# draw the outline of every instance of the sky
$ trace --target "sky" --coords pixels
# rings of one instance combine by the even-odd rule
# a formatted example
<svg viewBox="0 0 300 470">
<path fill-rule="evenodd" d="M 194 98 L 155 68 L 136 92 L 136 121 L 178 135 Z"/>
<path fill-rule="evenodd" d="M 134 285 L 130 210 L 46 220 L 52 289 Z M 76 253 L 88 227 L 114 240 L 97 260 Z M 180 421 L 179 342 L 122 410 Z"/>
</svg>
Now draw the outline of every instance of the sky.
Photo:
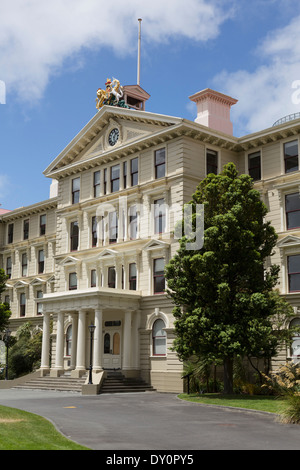
<svg viewBox="0 0 300 470">
<path fill-rule="evenodd" d="M 239 100 L 230 113 L 236 137 L 271 127 L 280 117 L 300 111 L 300 0 L 173 0 L 115 0 L 111 3 L 99 0 L 0 0 L 0 208 L 10 210 L 49 199 L 50 181 L 42 173 L 96 113 L 96 90 L 105 87 L 106 79 L 116 77 L 123 86 L 137 84 L 138 18 L 142 18 L 141 61 L 140 84 L 151 96 L 146 105 L 146 111 L 193 120 L 196 116 L 196 106 L 188 97 L 205 88 L 212 88 Z"/>
</svg>

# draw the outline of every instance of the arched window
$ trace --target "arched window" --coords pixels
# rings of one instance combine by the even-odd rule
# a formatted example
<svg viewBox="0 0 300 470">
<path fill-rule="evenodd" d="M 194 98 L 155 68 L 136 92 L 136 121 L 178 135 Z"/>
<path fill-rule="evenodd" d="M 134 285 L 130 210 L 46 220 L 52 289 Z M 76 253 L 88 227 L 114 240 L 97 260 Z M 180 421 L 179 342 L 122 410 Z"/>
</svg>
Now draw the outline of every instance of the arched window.
<svg viewBox="0 0 300 470">
<path fill-rule="evenodd" d="M 293 341 L 291 347 L 291 355 L 292 359 L 296 361 L 300 361 L 300 333 L 295 332 L 293 337 Z M 300 318 L 296 318 L 292 320 L 290 324 L 290 328 L 293 327 L 299 327 L 300 325 Z"/>
<path fill-rule="evenodd" d="M 67 328 L 66 337 L 66 356 L 71 356 L 71 352 L 72 336 L 72 325 L 71 325 Z"/>
<path fill-rule="evenodd" d="M 165 325 L 164 321 L 162 319 L 158 319 L 153 323 L 152 334 L 153 356 L 165 356 L 166 354 L 166 332 L 164 331 Z"/>
</svg>

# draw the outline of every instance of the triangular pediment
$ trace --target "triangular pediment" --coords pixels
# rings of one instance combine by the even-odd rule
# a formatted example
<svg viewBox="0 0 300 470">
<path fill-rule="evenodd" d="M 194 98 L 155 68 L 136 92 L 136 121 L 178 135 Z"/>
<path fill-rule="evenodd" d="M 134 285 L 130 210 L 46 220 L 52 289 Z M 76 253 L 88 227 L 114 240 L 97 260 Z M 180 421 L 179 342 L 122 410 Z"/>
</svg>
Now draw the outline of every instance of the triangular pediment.
<svg viewBox="0 0 300 470">
<path fill-rule="evenodd" d="M 33 279 L 30 283 L 30 285 L 34 286 L 37 285 L 45 284 L 46 282 L 46 281 L 40 278 L 37 278 Z"/>
<path fill-rule="evenodd" d="M 143 248 L 144 251 L 149 251 L 159 249 L 164 249 L 169 247 L 170 246 L 169 243 L 165 242 L 161 240 L 152 240 L 148 242 Z"/>
<path fill-rule="evenodd" d="M 29 285 L 29 283 L 21 280 L 19 281 L 18 281 L 14 284 L 14 288 L 21 288 L 28 287 Z"/>
<path fill-rule="evenodd" d="M 123 157 L 126 153 L 130 155 L 135 151 L 139 151 L 145 139 L 160 137 L 161 133 L 165 133 L 169 128 L 181 123 L 180 118 L 171 117 L 148 112 L 110 106 L 104 106 L 90 121 L 58 156 L 48 167 L 43 173 L 48 177 L 54 178 L 64 173 L 78 171 L 83 167 L 86 169 L 88 165 L 93 166 L 119 158 L 121 153 Z M 110 133 L 115 129 L 119 130 L 117 140 L 109 140 Z M 150 143 L 144 144 L 148 147 Z"/>
<path fill-rule="evenodd" d="M 300 237 L 295 236 L 291 235 L 289 235 L 285 237 L 278 242 L 277 245 L 280 248 L 289 247 L 297 245 L 300 245 Z"/>
<path fill-rule="evenodd" d="M 61 266 L 65 266 L 72 265 L 76 264 L 80 262 L 81 261 L 76 258 L 71 256 L 69 256 L 65 258 L 59 263 Z"/>
<path fill-rule="evenodd" d="M 97 259 L 101 259 L 111 257 L 116 257 L 114 256 L 118 255 L 118 251 L 110 249 L 105 249 L 105 250 L 101 252 L 97 258 Z"/>
</svg>

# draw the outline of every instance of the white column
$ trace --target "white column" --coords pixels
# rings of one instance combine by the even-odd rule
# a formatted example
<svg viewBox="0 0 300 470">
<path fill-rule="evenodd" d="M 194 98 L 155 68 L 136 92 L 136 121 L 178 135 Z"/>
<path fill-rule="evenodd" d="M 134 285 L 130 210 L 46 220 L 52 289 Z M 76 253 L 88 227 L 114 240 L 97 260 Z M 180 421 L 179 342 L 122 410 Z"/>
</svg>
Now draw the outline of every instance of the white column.
<svg viewBox="0 0 300 470">
<path fill-rule="evenodd" d="M 96 326 L 94 334 L 93 356 L 93 369 L 96 370 L 101 370 L 102 368 L 102 317 L 103 319 L 102 311 L 101 309 L 97 309 L 96 311 L 95 309 L 95 326 Z"/>
<path fill-rule="evenodd" d="M 132 313 L 131 311 L 127 311 L 126 313 L 125 311 L 125 318 L 123 334 L 124 334 L 123 341 L 123 363 L 122 368 L 123 370 L 130 369 L 131 367 L 131 321 Z"/>
<path fill-rule="evenodd" d="M 72 334 L 71 353 L 71 369 L 75 369 L 76 365 L 76 359 L 77 345 L 77 341 L 78 321 L 78 316 L 77 314 L 73 314 L 72 317 Z"/>
<path fill-rule="evenodd" d="M 85 359 L 86 353 L 86 312 L 82 310 L 80 310 L 78 316 L 78 327 L 77 346 L 77 350 L 76 369 L 85 370 L 86 368 L 86 357 Z"/>
<path fill-rule="evenodd" d="M 55 369 L 63 369 L 63 363 L 64 341 L 64 314 L 63 312 L 59 312 L 57 318 L 57 325 L 56 346 L 56 354 Z"/>
<path fill-rule="evenodd" d="M 140 357 L 139 338 L 139 334 L 140 322 L 141 312 L 142 311 L 138 310 L 134 313 L 133 317 L 132 334 L 133 335 L 132 342 L 132 362 L 133 368 L 138 369 L 140 368 Z"/>
<path fill-rule="evenodd" d="M 46 312 L 43 315 L 43 329 L 42 346 L 41 365 L 41 369 L 49 369 L 49 362 L 50 340 L 50 314 Z"/>
</svg>

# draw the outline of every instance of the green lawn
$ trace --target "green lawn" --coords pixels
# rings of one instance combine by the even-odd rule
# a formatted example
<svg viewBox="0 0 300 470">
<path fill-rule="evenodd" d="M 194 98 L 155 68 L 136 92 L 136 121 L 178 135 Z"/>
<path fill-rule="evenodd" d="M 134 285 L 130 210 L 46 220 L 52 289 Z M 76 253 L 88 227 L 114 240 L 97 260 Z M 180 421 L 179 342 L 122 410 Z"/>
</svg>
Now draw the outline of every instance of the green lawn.
<svg viewBox="0 0 300 470">
<path fill-rule="evenodd" d="M 235 407 L 250 409 L 269 412 L 276 413 L 280 413 L 284 409 L 285 405 L 285 400 L 276 398 L 277 397 L 266 396 L 234 395 L 230 396 L 218 394 L 205 394 L 201 395 L 195 394 L 180 394 L 179 397 L 181 399 L 198 403 L 216 405 Z"/>
<path fill-rule="evenodd" d="M 90 450 L 85 447 L 75 443 L 62 436 L 49 421 L 37 415 L 9 407 L 0 406 L 0 450 Z"/>
</svg>

